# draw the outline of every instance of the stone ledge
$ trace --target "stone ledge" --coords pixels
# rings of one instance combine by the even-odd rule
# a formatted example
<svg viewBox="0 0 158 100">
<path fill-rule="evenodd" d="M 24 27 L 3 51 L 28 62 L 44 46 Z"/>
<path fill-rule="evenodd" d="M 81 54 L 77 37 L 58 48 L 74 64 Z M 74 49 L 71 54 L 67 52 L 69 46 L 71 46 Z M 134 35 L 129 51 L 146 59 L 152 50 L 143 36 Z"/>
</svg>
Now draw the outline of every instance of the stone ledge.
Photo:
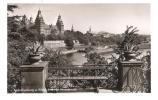
<svg viewBox="0 0 158 100">
<path fill-rule="evenodd" d="M 32 71 L 34 72 L 35 70 L 37 72 L 43 70 L 46 66 L 47 68 L 48 62 L 46 61 L 42 62 L 37 62 L 30 65 L 24 65 L 20 66 L 20 68 L 22 72 L 29 71 L 29 72 Z"/>
</svg>

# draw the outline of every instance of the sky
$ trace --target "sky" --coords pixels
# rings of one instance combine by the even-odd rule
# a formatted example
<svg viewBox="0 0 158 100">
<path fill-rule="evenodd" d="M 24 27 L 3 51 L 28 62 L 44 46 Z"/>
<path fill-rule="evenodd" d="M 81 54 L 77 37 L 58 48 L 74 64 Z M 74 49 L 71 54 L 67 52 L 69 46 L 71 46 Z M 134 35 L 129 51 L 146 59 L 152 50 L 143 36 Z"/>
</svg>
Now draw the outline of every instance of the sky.
<svg viewBox="0 0 158 100">
<path fill-rule="evenodd" d="M 10 15 L 24 15 L 24 14 L 28 17 L 33 17 L 34 21 L 37 15 L 37 11 L 40 9 L 42 13 L 44 20 L 46 24 L 51 24 L 55 25 L 57 20 L 58 15 L 60 14 L 64 24 L 64 29 L 66 30 L 71 29 L 71 28 L 73 24 L 74 30 L 83 32 L 84 34 L 91 26 L 92 32 L 97 32 L 104 31 L 117 34 L 122 33 L 125 31 L 127 25 L 132 25 L 136 27 L 138 27 L 139 31 L 138 33 L 143 34 L 150 34 L 150 5 L 148 4 L 16 4 L 20 7 L 14 11 L 15 12 Z"/>
</svg>

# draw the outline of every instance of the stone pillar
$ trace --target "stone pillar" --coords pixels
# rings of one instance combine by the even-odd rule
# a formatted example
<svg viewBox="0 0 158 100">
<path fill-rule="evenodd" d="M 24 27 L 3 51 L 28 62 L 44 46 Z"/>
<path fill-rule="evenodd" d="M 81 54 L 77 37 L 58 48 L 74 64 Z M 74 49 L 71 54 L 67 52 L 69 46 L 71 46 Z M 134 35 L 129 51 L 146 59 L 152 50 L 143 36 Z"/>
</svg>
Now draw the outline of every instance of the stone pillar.
<svg viewBox="0 0 158 100">
<path fill-rule="evenodd" d="M 118 80 L 117 89 L 118 91 L 122 91 L 123 83 L 123 67 L 121 62 L 118 62 Z"/>
<path fill-rule="evenodd" d="M 137 68 L 142 66 L 142 62 L 140 61 L 122 61 L 124 62 L 119 62 L 118 65 L 118 86 L 117 87 L 119 91 L 122 91 L 124 85 L 126 84 L 130 86 L 131 84 L 132 86 L 133 76 L 134 73 L 133 72 L 129 73 L 129 69 L 131 72 L 131 68 Z M 122 78 L 126 76 L 128 79 L 126 79 L 126 81 Z"/>
<path fill-rule="evenodd" d="M 32 92 L 34 93 L 35 92 L 46 92 L 45 85 L 45 81 L 47 77 L 48 73 L 48 62 L 37 62 L 31 65 L 23 65 L 20 67 L 21 69 L 22 82 L 21 83 L 21 92 L 30 92 L 28 93 Z"/>
</svg>

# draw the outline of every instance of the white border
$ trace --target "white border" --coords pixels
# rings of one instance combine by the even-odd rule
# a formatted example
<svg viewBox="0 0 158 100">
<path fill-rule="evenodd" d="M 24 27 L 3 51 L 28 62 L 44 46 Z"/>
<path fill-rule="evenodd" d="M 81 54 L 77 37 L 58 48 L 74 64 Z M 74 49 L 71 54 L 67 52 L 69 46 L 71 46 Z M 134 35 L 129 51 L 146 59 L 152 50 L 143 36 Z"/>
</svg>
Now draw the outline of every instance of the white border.
<svg viewBox="0 0 158 100">
<path fill-rule="evenodd" d="M 103 100 L 107 99 L 112 100 L 122 99 L 131 100 L 137 99 L 140 100 L 147 100 L 156 98 L 157 93 L 158 89 L 158 84 L 157 79 L 158 81 L 157 74 L 158 68 L 157 64 L 158 60 L 156 57 L 158 56 L 157 52 L 158 52 L 157 48 L 158 38 L 158 24 L 157 26 L 158 20 L 157 21 L 158 17 L 157 11 L 158 7 L 156 0 L 146 0 L 104 0 L 106 1 L 100 0 L 96 0 L 90 1 L 85 2 L 85 0 L 66 0 L 68 1 L 60 0 L 20 0 L 0 0 L 0 30 L 1 28 L 0 33 L 0 92 L 1 100 L 6 99 L 10 100 L 11 99 L 22 99 L 26 100 L 31 99 L 45 100 L 55 99 L 70 100 L 68 99 L 78 100 L 85 99 L 94 100 L 98 99 Z M 152 93 L 150 94 L 130 94 L 124 93 L 126 94 L 118 93 L 120 94 L 102 93 L 97 94 L 95 93 L 71 93 L 51 94 L 7 94 L 7 69 L 7 18 L 7 13 L 6 6 L 7 8 L 7 3 L 151 3 L 151 26 L 152 46 L 152 89 Z"/>
</svg>

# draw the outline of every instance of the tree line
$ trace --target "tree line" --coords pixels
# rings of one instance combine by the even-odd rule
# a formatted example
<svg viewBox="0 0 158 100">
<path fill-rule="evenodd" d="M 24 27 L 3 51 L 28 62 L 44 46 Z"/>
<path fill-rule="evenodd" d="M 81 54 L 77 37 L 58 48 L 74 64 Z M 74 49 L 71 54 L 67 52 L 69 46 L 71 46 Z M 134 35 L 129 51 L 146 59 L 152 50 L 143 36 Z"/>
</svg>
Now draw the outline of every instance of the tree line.
<svg viewBox="0 0 158 100">
<path fill-rule="evenodd" d="M 80 44 L 88 45 L 97 46 L 113 45 L 118 44 L 121 42 L 124 36 L 123 32 L 122 34 L 115 34 L 109 33 L 107 33 L 112 35 L 110 36 L 106 36 L 102 35 L 104 34 L 104 32 L 100 35 L 95 35 L 92 33 L 86 32 L 88 33 L 83 33 L 79 31 L 77 31 L 65 30 L 64 35 L 64 37 L 62 38 L 58 35 L 55 34 L 55 31 L 52 31 L 51 34 L 50 34 L 46 36 L 45 35 L 45 40 L 67 40 L 69 41 L 78 40 Z M 138 37 L 137 40 L 140 43 L 145 42 L 149 42 L 150 40 L 150 35 L 140 35 L 138 34 L 139 39 Z M 69 43 L 73 45 L 71 42 Z"/>
</svg>

